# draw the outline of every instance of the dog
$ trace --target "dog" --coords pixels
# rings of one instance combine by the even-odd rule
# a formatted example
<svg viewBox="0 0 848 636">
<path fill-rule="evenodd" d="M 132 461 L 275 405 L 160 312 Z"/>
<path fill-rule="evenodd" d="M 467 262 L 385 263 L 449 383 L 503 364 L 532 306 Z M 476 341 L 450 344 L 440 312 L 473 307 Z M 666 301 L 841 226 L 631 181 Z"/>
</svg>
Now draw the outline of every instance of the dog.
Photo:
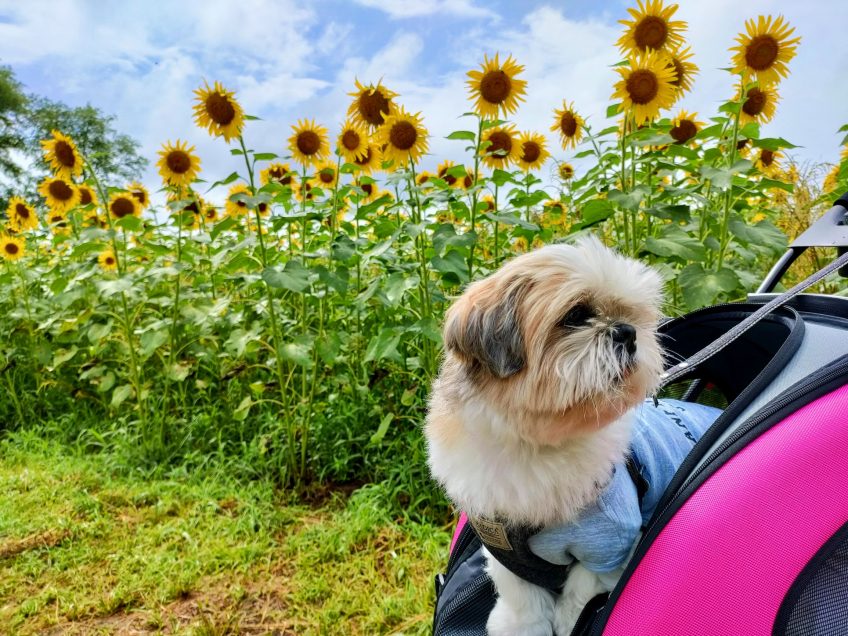
<svg viewBox="0 0 848 636">
<path fill-rule="evenodd" d="M 590 236 L 573 245 L 555 244 L 515 257 L 486 278 L 472 283 L 447 311 L 443 329 L 445 355 L 432 387 L 425 426 L 430 471 L 454 505 L 465 512 L 484 544 L 488 570 L 499 596 L 486 624 L 490 636 L 568 636 L 587 602 L 599 593 L 611 590 L 624 565 L 608 573 L 599 573 L 573 554 L 550 557 L 561 562 L 557 575 L 541 574 L 541 582 L 523 574 L 522 565 L 506 567 L 500 557 L 523 552 L 538 563 L 539 541 L 532 542 L 550 528 L 569 527 L 597 503 L 630 453 L 633 410 L 658 388 L 664 357 L 656 334 L 662 298 L 662 279 L 654 269 L 606 248 L 599 240 Z M 627 544 L 617 549 L 627 558 L 633 545 Z M 514 534 L 533 534 L 528 543 Z"/>
</svg>

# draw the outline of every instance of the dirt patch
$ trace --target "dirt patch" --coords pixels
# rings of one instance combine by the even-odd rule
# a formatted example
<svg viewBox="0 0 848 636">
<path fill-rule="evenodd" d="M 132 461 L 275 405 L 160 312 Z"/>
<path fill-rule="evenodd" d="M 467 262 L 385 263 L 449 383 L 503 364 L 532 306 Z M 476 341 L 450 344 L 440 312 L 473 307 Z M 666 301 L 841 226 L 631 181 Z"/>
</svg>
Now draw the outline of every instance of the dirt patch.
<svg viewBox="0 0 848 636">
<path fill-rule="evenodd" d="M 61 530 L 49 530 L 31 535 L 20 539 L 11 539 L 0 543 L 0 560 L 10 558 L 29 550 L 40 548 L 51 548 L 58 545 L 71 535 L 70 530 L 65 529 Z"/>
<path fill-rule="evenodd" d="M 278 565 L 258 575 L 252 571 L 249 581 L 246 576 L 210 579 L 197 585 L 195 589 L 178 599 L 154 609 L 141 609 L 57 625 L 45 633 L 51 636 L 69 635 L 112 634 L 119 636 L 145 636 L 155 634 L 182 634 L 193 629 L 200 629 L 203 634 L 257 636 L 261 635 L 292 636 L 302 633 L 305 625 L 288 617 L 289 570 Z"/>
</svg>

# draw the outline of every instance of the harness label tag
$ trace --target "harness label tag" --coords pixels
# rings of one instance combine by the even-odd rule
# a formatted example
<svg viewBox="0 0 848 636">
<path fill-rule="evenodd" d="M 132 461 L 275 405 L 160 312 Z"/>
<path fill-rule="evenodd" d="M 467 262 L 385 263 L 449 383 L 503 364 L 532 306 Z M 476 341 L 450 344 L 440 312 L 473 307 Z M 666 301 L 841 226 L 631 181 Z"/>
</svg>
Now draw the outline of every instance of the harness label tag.
<svg viewBox="0 0 848 636">
<path fill-rule="evenodd" d="M 504 550 L 512 551 L 513 549 L 508 539 L 504 524 L 486 519 L 479 518 L 477 519 L 468 519 L 480 537 L 482 542 L 487 545 Z"/>
</svg>

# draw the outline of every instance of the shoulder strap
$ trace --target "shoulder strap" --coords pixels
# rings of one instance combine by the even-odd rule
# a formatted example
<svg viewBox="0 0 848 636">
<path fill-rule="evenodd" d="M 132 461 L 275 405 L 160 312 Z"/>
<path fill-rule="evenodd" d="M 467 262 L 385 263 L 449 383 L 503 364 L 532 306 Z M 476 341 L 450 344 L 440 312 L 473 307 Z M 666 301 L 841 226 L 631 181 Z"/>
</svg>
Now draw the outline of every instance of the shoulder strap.
<svg viewBox="0 0 848 636">
<path fill-rule="evenodd" d="M 661 377 L 661 384 L 660 389 L 689 373 L 696 367 L 729 345 L 757 323 L 765 316 L 788 302 L 806 288 L 818 282 L 834 271 L 848 264 L 848 251 L 828 265 L 782 294 L 771 300 L 713 342 L 687 359 L 668 369 Z"/>
<path fill-rule="evenodd" d="M 625 464 L 626 469 L 636 488 L 637 495 L 640 508 L 641 509 L 644 497 L 650 487 L 647 481 L 642 475 L 636 462 L 632 455 L 628 455 Z"/>
</svg>

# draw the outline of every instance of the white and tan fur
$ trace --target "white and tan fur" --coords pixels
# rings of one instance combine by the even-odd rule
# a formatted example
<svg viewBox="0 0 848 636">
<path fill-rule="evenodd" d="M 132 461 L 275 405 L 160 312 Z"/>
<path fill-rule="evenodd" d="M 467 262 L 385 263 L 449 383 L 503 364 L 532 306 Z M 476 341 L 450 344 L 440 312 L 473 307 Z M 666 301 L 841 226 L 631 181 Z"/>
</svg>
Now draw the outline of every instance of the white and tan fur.
<svg viewBox="0 0 848 636">
<path fill-rule="evenodd" d="M 426 425 L 430 470 L 455 505 L 472 517 L 504 518 L 515 524 L 556 525 L 572 522 L 610 480 L 614 464 L 623 460 L 630 444 L 630 411 L 655 389 L 662 369 L 662 358 L 655 334 L 661 297 L 661 280 L 657 273 L 635 260 L 624 258 L 590 237 L 573 246 L 554 244 L 515 258 L 489 277 L 471 284 L 448 310 L 444 325 L 445 357 L 432 389 Z M 490 635 L 567 635 L 586 602 L 609 585 L 578 564 L 573 567 L 561 595 L 554 595 L 517 577 L 489 556 L 487 568 L 495 583 L 499 598 L 487 624 Z M 624 323 L 635 328 L 635 351 L 625 355 L 610 333 Z M 575 327 L 570 324 L 587 306 L 592 313 L 585 323 Z"/>
</svg>

